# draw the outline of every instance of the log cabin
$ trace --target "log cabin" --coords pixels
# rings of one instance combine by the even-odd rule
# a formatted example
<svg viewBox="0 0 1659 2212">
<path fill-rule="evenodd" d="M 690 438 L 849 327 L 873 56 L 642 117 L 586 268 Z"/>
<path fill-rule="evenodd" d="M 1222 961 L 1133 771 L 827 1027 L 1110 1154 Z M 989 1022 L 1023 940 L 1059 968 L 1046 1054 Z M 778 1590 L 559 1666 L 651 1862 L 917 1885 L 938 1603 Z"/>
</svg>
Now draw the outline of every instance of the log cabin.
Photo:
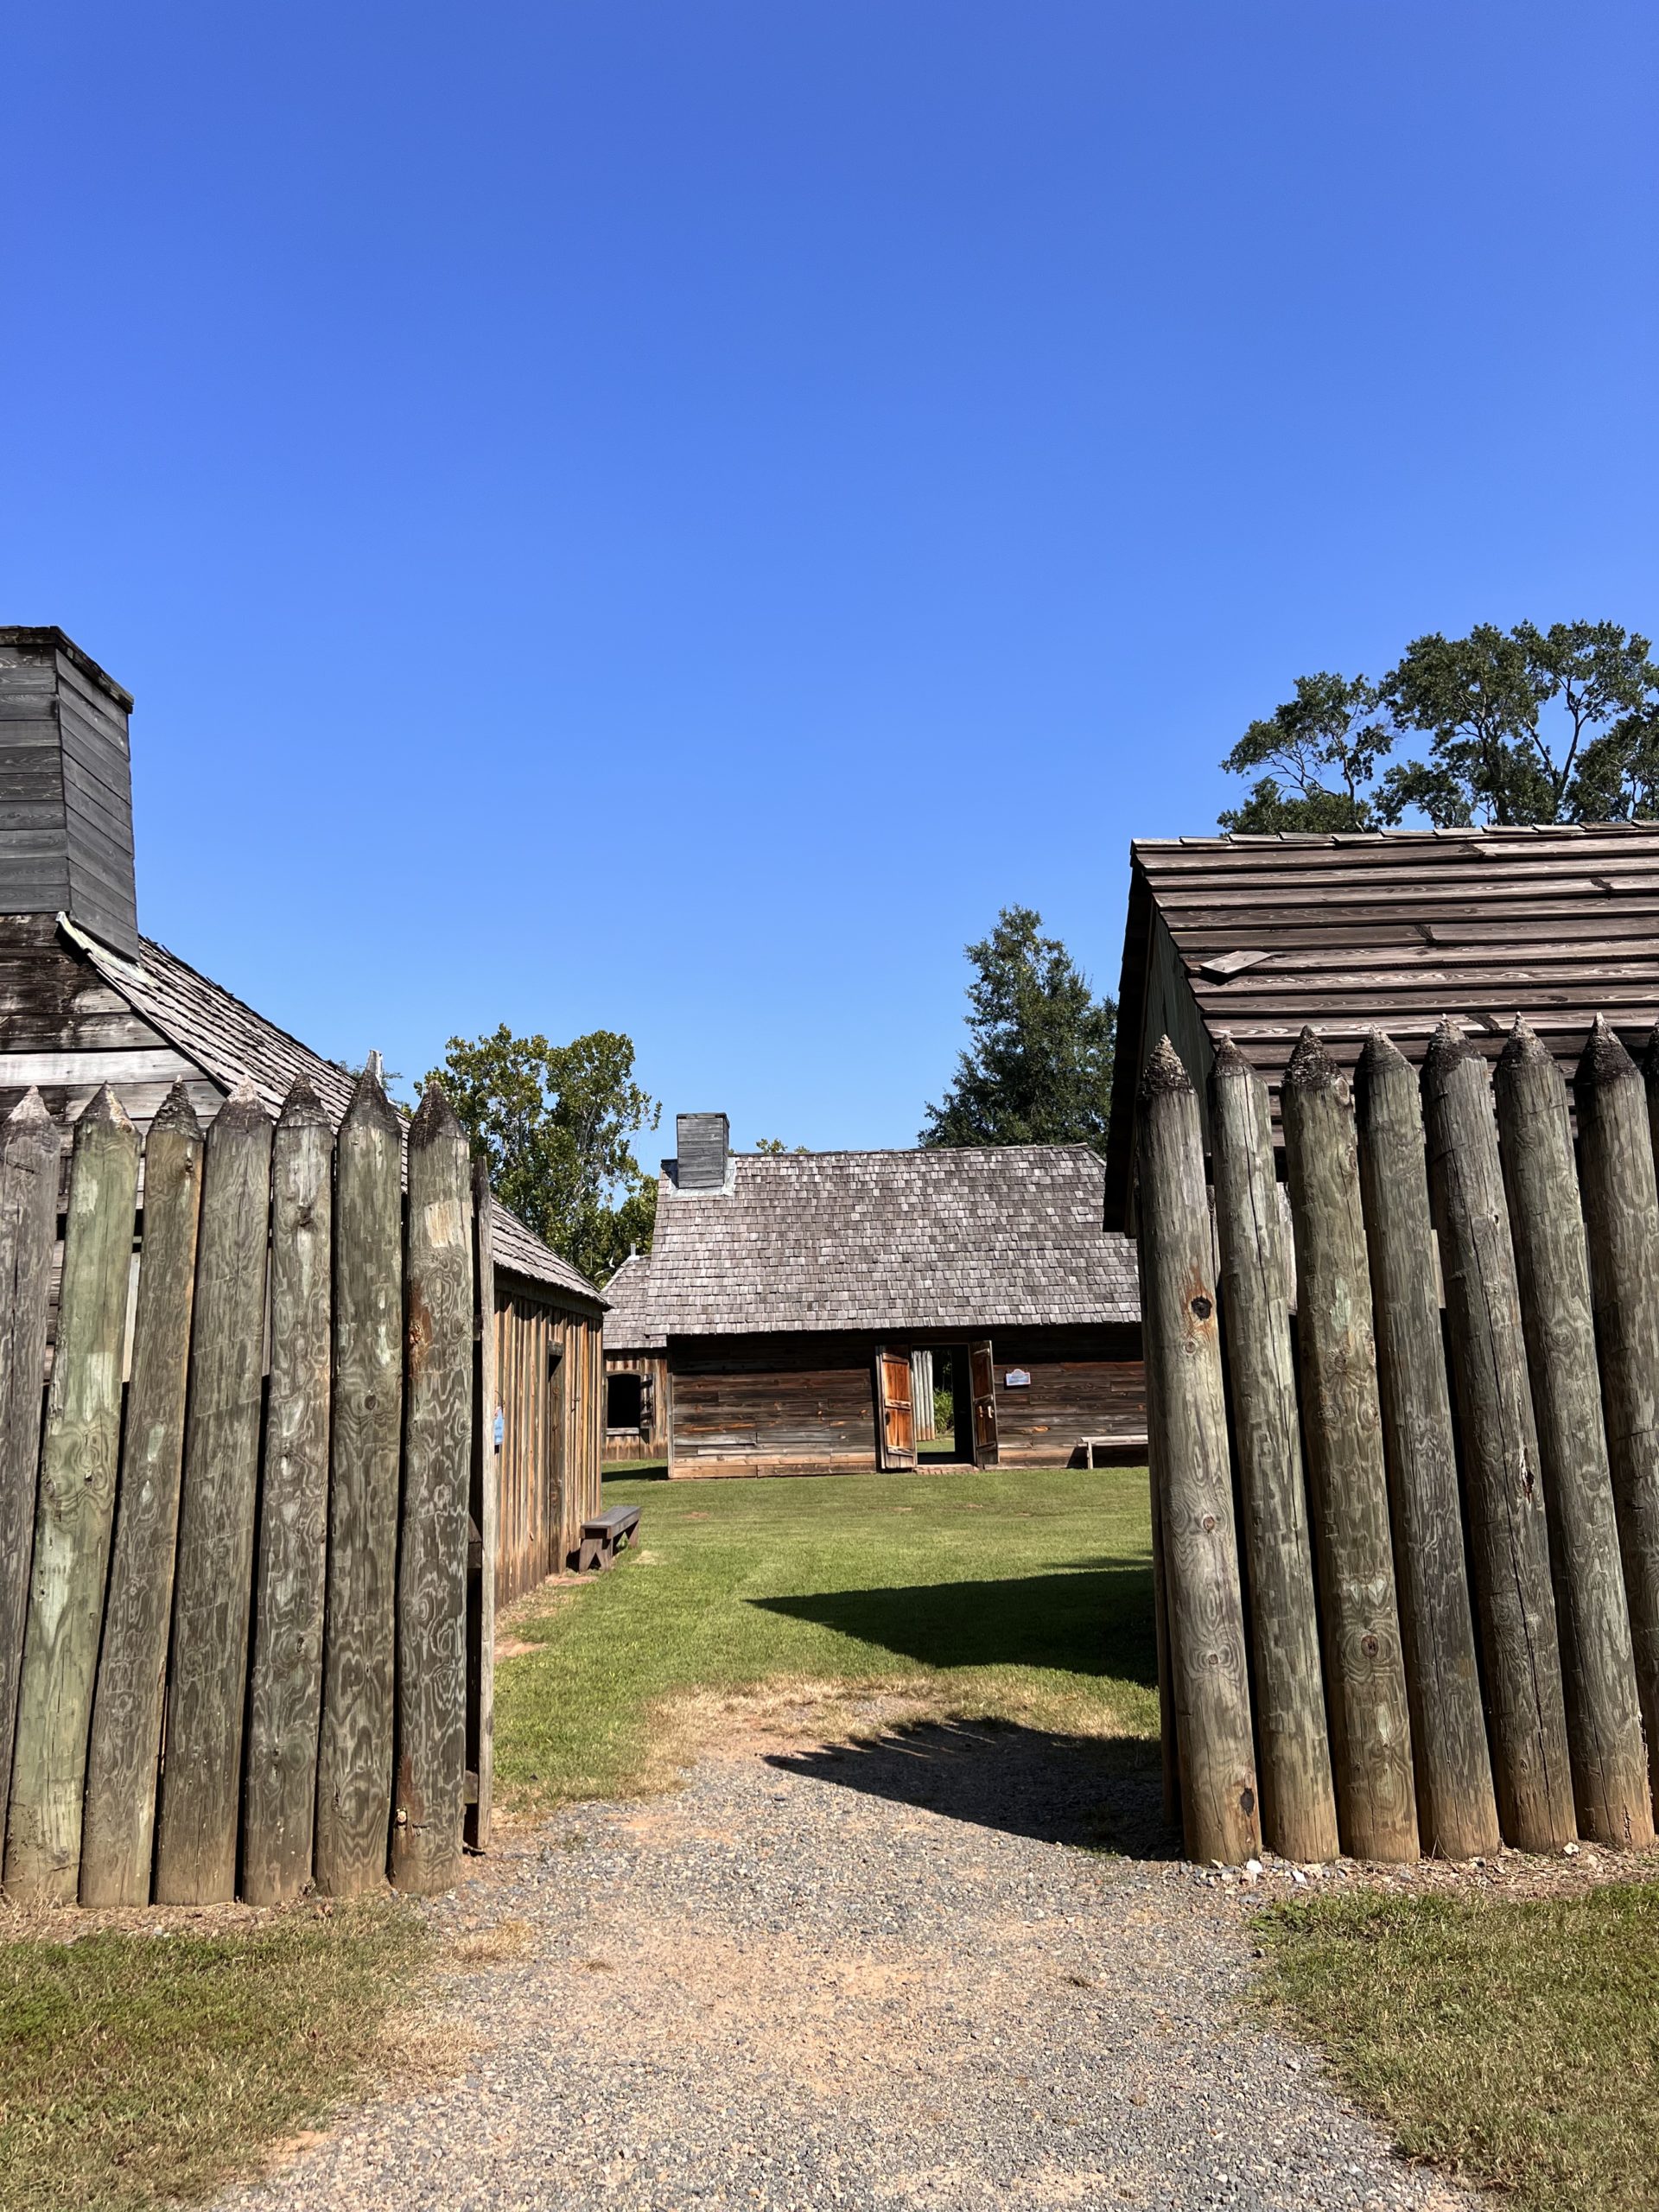
<svg viewBox="0 0 1659 2212">
<path fill-rule="evenodd" d="M 178 1082 L 205 1123 L 243 1078 L 274 1116 L 296 1076 L 307 1078 L 337 1129 L 353 1090 L 353 1073 L 310 1050 L 138 929 L 129 751 L 130 695 L 58 628 L 0 626 L 0 1114 L 35 1087 L 65 1132 L 65 1164 L 73 1120 L 106 1082 L 142 1130 Z M 579 1547 L 582 1521 L 599 1510 L 603 1405 L 601 1293 L 497 1201 L 492 1217 L 499 1414 L 493 1427 L 499 1521 L 495 1595 L 503 1603 L 565 1566 Z"/>
<path fill-rule="evenodd" d="M 607 1287 L 607 1453 L 664 1460 L 671 1477 L 849 1472 L 921 1465 L 1059 1465 L 1143 1452 L 1146 1426 L 1135 1263 L 1128 1241 L 1103 1230 L 1103 1163 L 1084 1145 L 752 1155 L 732 1152 L 724 1114 L 679 1116 L 677 1156 L 663 1164 L 652 1250 L 629 1260 Z"/>
<path fill-rule="evenodd" d="M 1496 1061 L 1516 1014 L 1523 1014 L 1570 1077 L 1599 1011 L 1638 1054 L 1659 1013 L 1659 823 L 1624 823 L 1313 836 L 1227 836 L 1134 842 L 1119 1001 L 1117 1055 L 1107 1151 L 1105 1217 L 1113 1229 L 1131 1230 L 1140 1080 L 1148 1053 L 1166 1033 L 1196 1084 L 1208 1150 L 1206 1082 L 1217 1039 L 1225 1033 L 1266 1077 L 1277 1133 L 1281 1078 L 1304 1023 L 1315 1025 L 1332 1058 L 1351 1070 L 1371 1028 L 1379 1027 L 1416 1064 L 1443 1014 L 1458 1017 L 1484 1056 Z"/>
</svg>

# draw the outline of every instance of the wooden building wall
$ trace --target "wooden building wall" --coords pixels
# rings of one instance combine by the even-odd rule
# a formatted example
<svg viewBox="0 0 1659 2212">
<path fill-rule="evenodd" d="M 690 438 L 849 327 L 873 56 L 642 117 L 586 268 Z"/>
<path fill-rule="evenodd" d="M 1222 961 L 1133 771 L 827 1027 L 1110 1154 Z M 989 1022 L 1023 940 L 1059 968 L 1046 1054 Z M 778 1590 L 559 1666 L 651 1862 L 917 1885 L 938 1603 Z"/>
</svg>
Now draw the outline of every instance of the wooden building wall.
<svg viewBox="0 0 1659 2212">
<path fill-rule="evenodd" d="M 606 1414 L 601 1459 L 606 1465 L 664 1459 L 668 1457 L 671 1395 L 669 1368 L 665 1351 L 606 1351 L 604 1357 L 605 1376 L 637 1375 L 645 1385 L 648 1412 L 645 1427 L 612 1427 Z"/>
<path fill-rule="evenodd" d="M 498 1456 L 497 1603 L 503 1605 L 569 1566 L 579 1544 L 582 1522 L 600 1510 L 604 1398 L 601 1317 L 569 1308 L 541 1284 L 497 1272 L 497 1390 L 502 1414 L 502 1442 Z"/>
<path fill-rule="evenodd" d="M 680 1341 L 671 1344 L 671 1477 L 869 1472 L 876 1466 L 875 1335 L 777 1335 Z M 1138 1327 L 992 1332 L 1001 1465 L 1066 1465 L 1083 1435 L 1113 1435 L 1126 1452 L 1138 1448 L 1146 1434 L 1144 1384 Z M 968 1338 L 915 1333 L 885 1339 L 907 1349 L 968 1342 Z M 1015 1367 L 1031 1374 L 1030 1386 L 1008 1391 L 1002 1378 Z"/>
</svg>

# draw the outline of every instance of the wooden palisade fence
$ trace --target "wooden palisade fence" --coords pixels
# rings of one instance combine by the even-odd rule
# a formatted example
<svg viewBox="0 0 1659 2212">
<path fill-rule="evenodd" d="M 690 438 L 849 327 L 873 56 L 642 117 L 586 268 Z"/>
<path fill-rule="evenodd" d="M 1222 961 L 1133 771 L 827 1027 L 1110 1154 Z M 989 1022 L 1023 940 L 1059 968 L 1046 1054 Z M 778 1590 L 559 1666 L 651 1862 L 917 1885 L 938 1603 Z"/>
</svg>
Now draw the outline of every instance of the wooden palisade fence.
<svg viewBox="0 0 1659 2212">
<path fill-rule="evenodd" d="M 492 1382 L 488 1197 L 448 1103 L 429 1090 L 405 1132 L 372 1071 L 360 1078 L 337 1138 L 302 1078 L 273 1125 L 250 1087 L 235 1090 L 205 1133 L 179 1085 L 142 1147 L 137 1130 L 106 1087 L 73 1128 L 55 1347 L 43 1389 L 60 1174 L 60 1134 L 32 1092 L 0 1127 L 0 1778 L 5 1786 L 4 1886 L 16 1898 L 111 1905 L 284 1901 L 307 1888 L 347 1895 L 385 1883 L 431 1892 L 454 1879 L 467 1821 L 481 1843 L 489 1821 L 491 1465 L 477 1406 Z"/>
<path fill-rule="evenodd" d="M 1288 1238 L 1275 1185 L 1268 1094 L 1261 1077 L 1224 1039 L 1211 1073 L 1213 1218 L 1194 1090 L 1166 1039 L 1152 1053 L 1143 1078 L 1139 1202 L 1154 1495 L 1154 1574 L 1166 1744 L 1190 1858 L 1236 1863 L 1261 1841 L 1293 1860 L 1327 1859 L 1341 1847 L 1378 1860 L 1560 1849 L 1580 1836 L 1618 1849 L 1652 1842 L 1659 1710 L 1659 1203 L 1649 1100 L 1659 1105 L 1659 1029 L 1649 1049 L 1647 1082 L 1599 1018 L 1576 1074 L 1577 1147 L 1561 1071 L 1519 1019 L 1495 1075 L 1449 1020 L 1433 1038 L 1420 1080 L 1386 1037 L 1373 1032 L 1351 1085 L 1306 1029 L 1281 1085 Z"/>
</svg>

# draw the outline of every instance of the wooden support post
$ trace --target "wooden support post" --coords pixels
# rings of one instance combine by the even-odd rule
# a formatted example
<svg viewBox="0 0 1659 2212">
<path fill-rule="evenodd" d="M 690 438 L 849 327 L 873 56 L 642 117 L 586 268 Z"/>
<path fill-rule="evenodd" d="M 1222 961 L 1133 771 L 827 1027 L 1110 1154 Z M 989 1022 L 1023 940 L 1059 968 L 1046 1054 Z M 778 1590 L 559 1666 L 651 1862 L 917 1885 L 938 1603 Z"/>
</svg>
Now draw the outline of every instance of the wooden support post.
<svg viewBox="0 0 1659 2212">
<path fill-rule="evenodd" d="M 1155 1366 L 1148 1362 L 1144 1367 L 1147 1431 L 1147 1465 L 1150 1510 L 1154 1643 L 1160 1712 L 1161 1808 L 1165 1823 L 1173 1829 L 1181 1826 L 1179 1738 L 1173 1678 L 1168 1615 L 1168 1585 L 1165 1555 L 1160 1453 L 1161 1423 L 1154 1405 Z M 1150 1302 L 1144 1237 L 1135 1237 L 1141 1312 L 1144 1314 Z"/>
<path fill-rule="evenodd" d="M 1293 1861 L 1322 1862 L 1337 1857 L 1339 1845 L 1320 1657 L 1287 1282 L 1266 1085 L 1225 1035 L 1217 1045 L 1209 1083 L 1221 1294 L 1244 1521 L 1264 1837 L 1272 1849 Z"/>
<path fill-rule="evenodd" d="M 499 1547 L 499 1454 L 494 1434 L 494 1410 L 499 1401 L 493 1278 L 493 1205 L 486 1161 L 480 1157 L 472 1162 L 475 1248 L 474 1325 L 476 1355 L 467 1602 L 468 1671 L 468 1765 L 475 1780 L 465 1827 L 465 1841 L 480 1853 L 489 1848 L 493 1813 L 493 1675 L 496 1558 Z M 477 1563 L 471 1560 L 471 1541 L 476 1539 Z"/>
<path fill-rule="evenodd" d="M 26 1618 L 40 1461 L 45 1354 L 60 1163 L 60 1134 L 36 1090 L 31 1089 L 0 1125 L 0 1846 L 12 1765 L 13 1738 Z"/>
<path fill-rule="evenodd" d="M 1382 1033 L 1374 1030 L 1359 1059 L 1355 1088 L 1361 1187 L 1369 1253 L 1381 1408 L 1393 1524 L 1398 1595 L 1406 1655 L 1421 1839 L 1426 1853 L 1457 1860 L 1496 1853 L 1500 1837 L 1481 1694 L 1441 1321 L 1418 1081 L 1409 1064 Z"/>
<path fill-rule="evenodd" d="M 1296 1262 L 1304 1416 L 1324 1621 L 1339 1821 L 1344 1848 L 1357 1857 L 1382 1860 L 1416 1859 L 1419 1846 L 1408 1703 L 1396 1597 L 1375 1354 L 1370 1276 L 1348 1085 L 1311 1028 L 1305 1028 L 1282 1080 L 1281 1107 Z"/>
<path fill-rule="evenodd" d="M 1502 1834 L 1516 1848 L 1558 1852 L 1576 1833 L 1546 1521 L 1513 1249 L 1502 1178 L 1491 1088 L 1484 1062 L 1448 1018 L 1437 1030 L 1426 1055 L 1421 1080 L 1430 1177 L 1452 1350 L 1494 1774 Z"/>
<path fill-rule="evenodd" d="M 89 1751 L 80 1882 L 81 1903 L 100 1907 L 142 1905 L 149 1902 L 174 1584 L 204 1149 L 203 1133 L 182 1083 L 175 1084 L 152 1122 L 144 1146 L 143 1235 L 131 1366 L 110 1577 Z"/>
<path fill-rule="evenodd" d="M 1586 1240 L 1566 1089 L 1560 1069 L 1531 1028 L 1518 1017 L 1497 1065 L 1495 1087 L 1502 1160 L 1516 1265 L 1548 1521 L 1578 1827 L 1584 1838 L 1614 1847 L 1644 1847 L 1655 1838 L 1649 1783 L 1603 1413 Z M 1633 1103 L 1641 1109 L 1640 1079 L 1626 1057 Z M 1644 1158 L 1648 1150 L 1644 1128 L 1636 1133 Z"/>
<path fill-rule="evenodd" d="M 1608 1446 L 1637 1669 L 1651 1775 L 1659 1789 L 1659 1282 L 1655 1271 L 1659 1231 L 1652 1144 L 1642 1081 L 1615 1033 L 1599 1017 L 1576 1074 L 1580 1163 Z"/>
<path fill-rule="evenodd" d="M 1172 1676 L 1179 1751 L 1181 1801 L 1187 1857 L 1203 1862 L 1240 1863 L 1260 1850 L 1260 1821 L 1210 1224 L 1196 1095 L 1178 1057 L 1166 1037 L 1151 1054 L 1143 1079 L 1140 1198 L 1147 1297 L 1143 1315 L 1152 1404 L 1156 1410 Z"/>
<path fill-rule="evenodd" d="M 325 1664 L 316 1819 L 315 1873 L 318 1887 L 327 1895 L 353 1894 L 381 1885 L 387 1869 L 392 1781 L 396 1554 L 402 1420 L 403 1304 L 400 1124 L 372 1068 L 359 1077 L 340 1131 L 335 1193 L 334 1377 Z"/>
<path fill-rule="evenodd" d="M 410 1128 L 408 1173 L 406 1410 L 397 1599 L 397 1745 L 391 1859 L 391 1880 L 401 1889 L 429 1895 L 452 1885 L 461 1860 L 467 1722 L 466 1599 L 472 1444 L 474 1258 L 471 1166 L 466 1134 L 442 1090 L 429 1085 Z"/>
<path fill-rule="evenodd" d="M 210 1126 L 206 1144 L 166 1720 L 165 1758 L 158 1812 L 155 1893 L 158 1903 L 199 1904 L 227 1901 L 234 1897 L 259 1451 L 269 1244 L 272 1127 L 250 1083 L 237 1084 Z"/>
<path fill-rule="evenodd" d="M 87 1750 L 117 1482 L 124 1344 L 132 1250 L 139 1146 L 138 1134 L 107 1084 L 87 1105 L 75 1128 L 56 1348 L 46 1411 L 18 1702 L 4 1867 L 6 1891 L 19 1902 L 73 1903 L 77 1896 Z"/>
<path fill-rule="evenodd" d="M 242 1853 L 242 1894 L 251 1904 L 276 1904 L 297 1897 L 311 1879 L 321 1703 L 327 1520 L 332 1287 L 332 1133 L 317 1095 L 302 1077 L 292 1085 L 277 1122 L 272 1148 L 270 1374 L 266 1408 L 264 1463 L 255 1575 L 252 1654 Z"/>
</svg>

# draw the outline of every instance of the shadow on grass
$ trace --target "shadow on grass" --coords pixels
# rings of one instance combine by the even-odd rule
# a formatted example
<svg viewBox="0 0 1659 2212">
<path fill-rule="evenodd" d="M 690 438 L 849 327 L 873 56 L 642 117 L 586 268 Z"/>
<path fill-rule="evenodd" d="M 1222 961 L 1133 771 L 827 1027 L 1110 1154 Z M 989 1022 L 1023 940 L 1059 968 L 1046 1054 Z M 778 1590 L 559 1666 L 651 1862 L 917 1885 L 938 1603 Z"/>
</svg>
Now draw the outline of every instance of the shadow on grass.
<svg viewBox="0 0 1659 2212">
<path fill-rule="evenodd" d="M 923 1724 L 893 1731 L 875 1740 L 768 1755 L 773 1768 L 1001 1832 L 1143 1859 L 1170 1859 L 1180 1856 L 1180 1838 L 1163 1826 L 1158 1747 L 1141 1739 L 1104 1739 L 1057 1734 L 992 1719 Z"/>
<path fill-rule="evenodd" d="M 1077 1570 L 1026 1577 L 811 1593 L 747 1600 L 762 1609 L 816 1624 L 934 1667 L 945 1669 L 1004 1665 L 1057 1669 L 1086 1675 L 1108 1676 L 1153 1688 L 1157 1681 L 1149 1566 L 1103 1564 Z"/>
</svg>

